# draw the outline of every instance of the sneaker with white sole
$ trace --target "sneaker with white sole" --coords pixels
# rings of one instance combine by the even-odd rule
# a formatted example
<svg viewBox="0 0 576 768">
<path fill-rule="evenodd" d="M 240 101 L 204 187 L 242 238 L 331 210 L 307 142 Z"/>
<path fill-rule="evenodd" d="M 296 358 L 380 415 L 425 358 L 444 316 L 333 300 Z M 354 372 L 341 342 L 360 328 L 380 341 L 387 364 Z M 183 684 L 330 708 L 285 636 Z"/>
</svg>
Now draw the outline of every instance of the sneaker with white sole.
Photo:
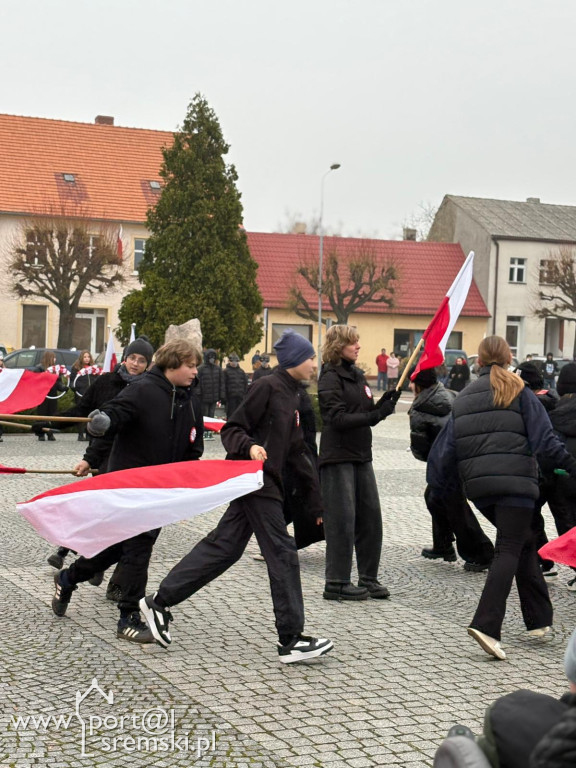
<svg viewBox="0 0 576 768">
<path fill-rule="evenodd" d="M 119 619 L 117 630 L 117 638 L 140 644 L 150 644 L 156 642 L 147 624 L 141 620 L 140 612 L 136 611 L 127 616 Z"/>
<path fill-rule="evenodd" d="M 293 663 L 319 657 L 327 653 L 334 648 L 333 642 L 327 639 L 305 636 L 301 634 L 293 637 L 292 641 L 285 645 L 278 643 L 278 647 L 279 659 L 281 663 Z"/>
<path fill-rule="evenodd" d="M 556 568 L 550 568 L 552 569 L 542 571 L 542 574 L 546 583 L 552 583 L 558 581 L 558 572 Z"/>
<path fill-rule="evenodd" d="M 544 638 L 552 633 L 552 626 L 547 626 L 545 627 L 539 628 L 527 631 L 527 635 L 531 637 L 538 638 Z"/>
<path fill-rule="evenodd" d="M 77 586 L 70 587 L 66 587 L 62 584 L 61 575 L 64 571 L 58 571 L 54 576 L 55 591 L 52 600 L 52 609 L 55 615 L 60 617 L 64 616 L 69 605 L 72 594 L 77 588 Z"/>
<path fill-rule="evenodd" d="M 569 591 L 576 591 L 576 576 L 575 576 L 567 582 L 566 586 Z"/>
<path fill-rule="evenodd" d="M 475 639 L 485 652 L 500 660 L 506 659 L 506 655 L 499 641 L 483 633 L 476 629 L 469 627 L 467 631 L 469 635 Z"/>
<path fill-rule="evenodd" d="M 171 638 L 169 630 L 169 623 L 173 618 L 169 610 L 158 605 L 155 601 L 157 593 L 153 595 L 149 595 L 143 598 L 139 602 L 140 610 L 149 627 L 155 641 L 160 645 L 165 648 L 171 643 Z"/>
</svg>

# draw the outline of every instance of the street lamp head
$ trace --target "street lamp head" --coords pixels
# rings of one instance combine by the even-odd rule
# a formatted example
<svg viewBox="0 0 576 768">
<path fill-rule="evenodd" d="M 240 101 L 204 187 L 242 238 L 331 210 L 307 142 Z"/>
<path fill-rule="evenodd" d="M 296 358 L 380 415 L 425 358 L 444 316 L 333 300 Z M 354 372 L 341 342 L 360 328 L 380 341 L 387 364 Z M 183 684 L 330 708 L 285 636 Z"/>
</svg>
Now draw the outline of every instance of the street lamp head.
<svg viewBox="0 0 576 768">
<path fill-rule="evenodd" d="M 336 170 L 340 168 L 341 166 L 341 164 L 337 163 L 335 163 L 330 166 L 330 170 Z"/>
</svg>

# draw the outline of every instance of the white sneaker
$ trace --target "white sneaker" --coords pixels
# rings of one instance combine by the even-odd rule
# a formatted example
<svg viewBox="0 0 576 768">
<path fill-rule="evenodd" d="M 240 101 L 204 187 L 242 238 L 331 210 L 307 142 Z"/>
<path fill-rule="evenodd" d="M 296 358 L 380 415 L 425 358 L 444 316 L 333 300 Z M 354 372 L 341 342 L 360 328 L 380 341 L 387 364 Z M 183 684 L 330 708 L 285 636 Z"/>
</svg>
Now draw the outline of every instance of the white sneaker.
<svg viewBox="0 0 576 768">
<path fill-rule="evenodd" d="M 499 641 L 473 628 L 469 627 L 467 631 L 469 635 L 475 639 L 485 652 L 500 660 L 506 659 L 506 655 Z"/>
<path fill-rule="evenodd" d="M 567 582 L 567 589 L 570 591 L 576 591 L 576 576 L 575 576 Z"/>
<path fill-rule="evenodd" d="M 548 635 L 552 632 L 552 627 L 548 626 L 536 629 L 527 631 L 527 635 L 531 637 L 538 638 L 543 638 Z"/>
<path fill-rule="evenodd" d="M 552 583 L 558 581 L 558 571 L 554 568 L 542 572 L 542 574 L 546 583 Z"/>
<path fill-rule="evenodd" d="M 332 641 L 322 638 L 315 638 L 303 635 L 293 636 L 292 641 L 284 646 L 279 643 L 277 644 L 280 662 L 285 663 L 293 663 L 319 657 L 331 651 L 334 647 Z"/>
</svg>

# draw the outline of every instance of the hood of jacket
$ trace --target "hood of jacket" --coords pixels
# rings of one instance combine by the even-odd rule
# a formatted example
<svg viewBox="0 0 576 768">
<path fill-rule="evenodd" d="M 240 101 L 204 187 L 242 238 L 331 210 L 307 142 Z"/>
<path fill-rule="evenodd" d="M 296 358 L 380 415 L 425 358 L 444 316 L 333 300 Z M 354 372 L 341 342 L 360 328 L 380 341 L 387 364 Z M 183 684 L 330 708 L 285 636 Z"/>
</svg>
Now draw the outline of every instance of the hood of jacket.
<svg viewBox="0 0 576 768">
<path fill-rule="evenodd" d="M 455 393 L 445 388 L 442 383 L 438 382 L 437 384 L 421 391 L 414 400 L 409 412 L 417 411 L 435 416 L 444 416 L 448 414 L 452 411 L 452 407 L 455 397 Z"/>
</svg>

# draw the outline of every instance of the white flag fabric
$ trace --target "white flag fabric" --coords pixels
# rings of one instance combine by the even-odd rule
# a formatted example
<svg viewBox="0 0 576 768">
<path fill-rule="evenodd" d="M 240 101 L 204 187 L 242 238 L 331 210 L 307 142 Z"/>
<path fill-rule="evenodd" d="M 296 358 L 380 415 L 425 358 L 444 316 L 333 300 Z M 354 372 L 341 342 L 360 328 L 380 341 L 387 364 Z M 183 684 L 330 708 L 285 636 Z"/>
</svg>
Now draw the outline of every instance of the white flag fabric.
<svg viewBox="0 0 576 768">
<path fill-rule="evenodd" d="M 263 484 L 263 463 L 258 461 L 207 460 L 181 462 L 112 472 L 55 488 L 17 505 L 18 510 L 41 536 L 53 544 L 68 547 L 87 557 L 91 557 L 109 546 L 144 532 L 196 516 L 261 488 Z"/>
<path fill-rule="evenodd" d="M 36 406 L 43 402 L 46 396 L 57 380 L 57 375 L 50 372 L 37 373 L 22 369 L 15 369 L 1 368 L 0 373 L 0 414 L 13 414 Z"/>
<path fill-rule="evenodd" d="M 117 363 L 117 360 L 114 347 L 114 339 L 111 329 L 109 335 L 105 356 L 104 362 L 102 366 L 103 372 L 107 373 L 113 371 Z"/>
<path fill-rule="evenodd" d="M 131 331 L 129 340 L 129 344 L 136 340 L 136 336 L 135 332 L 136 326 L 136 325 L 137 324 L 133 323 L 131 325 Z"/>
</svg>

